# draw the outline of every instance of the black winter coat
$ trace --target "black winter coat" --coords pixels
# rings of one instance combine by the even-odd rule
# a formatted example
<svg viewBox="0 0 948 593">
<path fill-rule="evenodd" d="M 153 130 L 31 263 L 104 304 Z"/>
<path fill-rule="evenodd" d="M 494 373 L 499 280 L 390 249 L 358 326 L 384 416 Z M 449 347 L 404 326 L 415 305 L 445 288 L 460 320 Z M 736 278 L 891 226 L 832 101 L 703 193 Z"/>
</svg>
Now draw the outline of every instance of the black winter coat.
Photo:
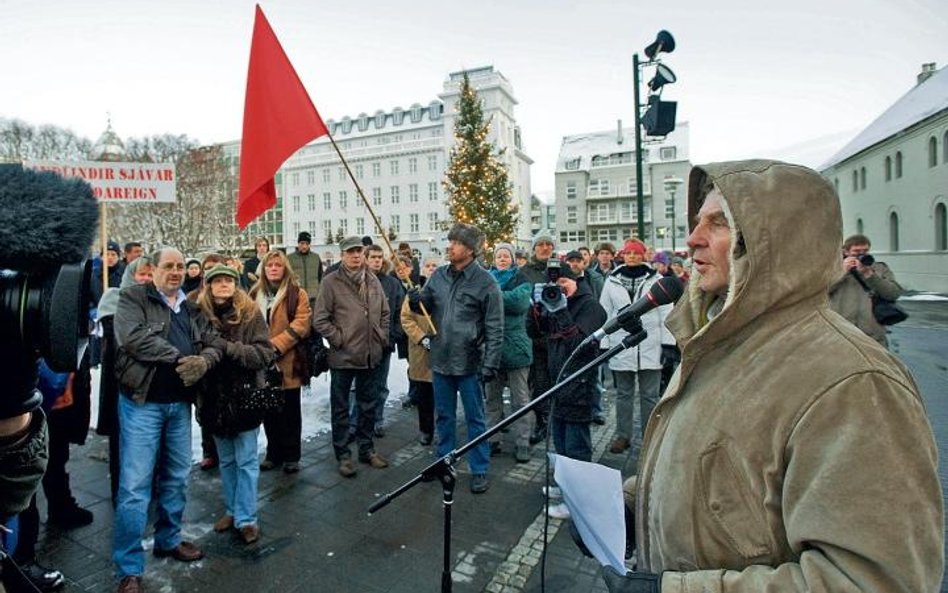
<svg viewBox="0 0 948 593">
<path fill-rule="evenodd" d="M 255 314 L 238 325 L 226 322 L 234 317 L 233 311 L 218 313 L 225 320 L 220 329 L 221 335 L 226 342 L 222 361 L 203 379 L 197 400 L 198 408 L 198 420 L 216 436 L 230 438 L 240 433 L 258 427 L 262 421 L 262 416 L 240 413 L 237 408 L 238 401 L 245 392 L 244 387 L 250 385 L 257 387 L 264 385 L 266 369 L 274 358 L 274 351 L 269 339 L 269 331 L 260 310 L 255 307 Z"/>
<path fill-rule="evenodd" d="M 399 356 L 403 358 L 407 357 L 407 350 L 406 336 L 400 321 L 400 313 L 406 292 L 400 280 L 390 275 L 382 274 L 377 274 L 390 309 L 389 340 L 388 350 L 393 353 L 397 349 L 399 353 L 406 352 L 406 356 Z"/>
<path fill-rule="evenodd" d="M 586 337 L 601 327 L 606 322 L 606 313 L 593 294 L 588 282 L 577 282 L 577 290 L 567 301 L 567 308 L 552 314 L 545 312 L 538 314 L 540 330 L 548 337 L 548 365 L 551 381 L 555 381 L 567 359 Z M 591 369 L 554 394 L 553 416 L 569 422 L 587 423 L 592 421 L 592 405 L 597 369 Z M 578 352 L 562 374 L 565 378 L 595 358 L 599 353 L 597 345 L 591 342 Z"/>
</svg>

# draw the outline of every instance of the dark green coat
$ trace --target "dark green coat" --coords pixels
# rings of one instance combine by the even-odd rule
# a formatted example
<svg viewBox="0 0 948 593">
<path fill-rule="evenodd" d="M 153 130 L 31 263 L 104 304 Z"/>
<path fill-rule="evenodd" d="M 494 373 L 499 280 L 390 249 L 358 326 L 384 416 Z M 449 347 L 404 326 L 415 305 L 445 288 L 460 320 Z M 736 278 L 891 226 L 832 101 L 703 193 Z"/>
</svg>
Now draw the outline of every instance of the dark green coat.
<svg viewBox="0 0 948 593">
<path fill-rule="evenodd" d="M 527 313 L 531 307 L 531 299 L 532 285 L 522 273 L 519 272 L 500 286 L 503 301 L 504 319 L 504 329 L 503 344 L 501 352 L 501 369 L 512 369 L 529 367 L 533 360 L 533 350 L 532 341 L 527 334 L 525 320 Z"/>
</svg>

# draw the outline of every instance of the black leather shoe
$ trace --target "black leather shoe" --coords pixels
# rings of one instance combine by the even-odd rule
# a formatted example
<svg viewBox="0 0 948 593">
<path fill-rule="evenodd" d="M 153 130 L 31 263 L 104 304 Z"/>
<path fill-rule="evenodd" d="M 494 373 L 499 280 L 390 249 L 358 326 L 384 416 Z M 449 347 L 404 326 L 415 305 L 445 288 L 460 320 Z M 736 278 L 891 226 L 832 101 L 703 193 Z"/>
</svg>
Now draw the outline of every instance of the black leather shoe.
<svg viewBox="0 0 948 593">
<path fill-rule="evenodd" d="M 60 590 L 65 586 L 65 580 L 63 575 L 60 571 L 44 567 L 34 561 L 21 564 L 19 573 L 9 563 L 4 563 L 4 580 L 7 584 L 8 590 L 12 592 L 21 591 L 32 591 L 37 590 L 44 593 Z M 9 581 L 7 576 L 9 573 Z"/>
</svg>

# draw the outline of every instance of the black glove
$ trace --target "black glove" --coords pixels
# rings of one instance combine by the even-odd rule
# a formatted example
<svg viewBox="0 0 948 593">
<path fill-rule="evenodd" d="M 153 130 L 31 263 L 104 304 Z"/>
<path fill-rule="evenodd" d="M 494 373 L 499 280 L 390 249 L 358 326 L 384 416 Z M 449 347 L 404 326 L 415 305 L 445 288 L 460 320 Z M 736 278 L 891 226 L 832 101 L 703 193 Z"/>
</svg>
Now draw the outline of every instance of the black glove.
<svg viewBox="0 0 948 593">
<path fill-rule="evenodd" d="M 410 308 L 413 312 L 420 313 L 421 311 L 422 296 L 421 289 L 417 286 L 415 286 L 407 291 L 406 298 L 408 299 Z"/>
<path fill-rule="evenodd" d="M 660 575 L 650 573 L 634 572 L 630 572 L 625 575 L 621 575 L 614 570 L 611 566 L 604 566 L 601 571 L 602 576 L 610 593 L 660 593 Z"/>
<path fill-rule="evenodd" d="M 431 337 L 427 335 L 423 337 L 419 343 L 426 351 L 430 351 L 431 349 Z"/>
<path fill-rule="evenodd" d="M 497 377 L 497 370 L 489 367 L 484 367 L 481 371 L 481 379 L 484 384 L 490 383 L 492 381 Z"/>
</svg>

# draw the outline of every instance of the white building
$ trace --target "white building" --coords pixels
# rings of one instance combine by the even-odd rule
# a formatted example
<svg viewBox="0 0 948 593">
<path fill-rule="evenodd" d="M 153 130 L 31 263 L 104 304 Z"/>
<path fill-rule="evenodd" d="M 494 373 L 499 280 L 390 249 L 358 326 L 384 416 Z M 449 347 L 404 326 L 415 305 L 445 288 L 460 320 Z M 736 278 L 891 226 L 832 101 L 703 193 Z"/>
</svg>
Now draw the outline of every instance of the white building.
<svg viewBox="0 0 948 593">
<path fill-rule="evenodd" d="M 574 135 L 563 137 L 555 173 L 555 229 L 558 239 L 557 250 L 565 250 L 585 246 L 592 248 L 599 243 L 607 241 L 617 245 L 626 239 L 637 234 L 637 195 L 634 128 L 624 129 L 620 120 L 615 130 Z M 686 191 L 685 184 L 692 165 L 689 160 L 689 127 L 687 122 L 680 122 L 672 133 L 660 141 L 650 141 L 643 146 L 644 241 L 659 250 L 686 249 L 684 242 L 687 233 Z"/>
<path fill-rule="evenodd" d="M 934 63 L 924 65 L 916 86 L 897 101 L 821 167 L 823 175 L 834 184 L 841 203 L 844 236 L 859 233 L 869 237 L 874 255 L 889 264 L 901 284 L 910 289 L 948 292 L 948 134 L 948 68 L 936 70 Z"/>
<path fill-rule="evenodd" d="M 423 253 L 443 247 L 448 211 L 442 182 L 453 143 L 454 110 L 464 71 L 450 74 L 437 98 L 424 106 L 416 103 L 405 109 L 359 114 L 325 122 L 381 224 L 395 243 L 406 241 Z M 370 235 L 380 242 L 374 221 L 327 137 L 322 137 L 296 152 L 282 167 L 278 187 L 283 203 L 283 243 L 293 245 L 299 231 L 310 231 L 316 248 L 333 251 L 338 235 Z M 504 159 L 513 190 L 513 197 L 521 206 L 521 224 L 518 237 L 527 241 L 530 227 L 530 159 L 524 152 L 514 113 L 515 100 L 511 84 L 501 73 L 490 66 L 466 71 L 482 102 L 485 119 L 492 118 L 489 139 L 496 149 L 505 149 Z"/>
</svg>

